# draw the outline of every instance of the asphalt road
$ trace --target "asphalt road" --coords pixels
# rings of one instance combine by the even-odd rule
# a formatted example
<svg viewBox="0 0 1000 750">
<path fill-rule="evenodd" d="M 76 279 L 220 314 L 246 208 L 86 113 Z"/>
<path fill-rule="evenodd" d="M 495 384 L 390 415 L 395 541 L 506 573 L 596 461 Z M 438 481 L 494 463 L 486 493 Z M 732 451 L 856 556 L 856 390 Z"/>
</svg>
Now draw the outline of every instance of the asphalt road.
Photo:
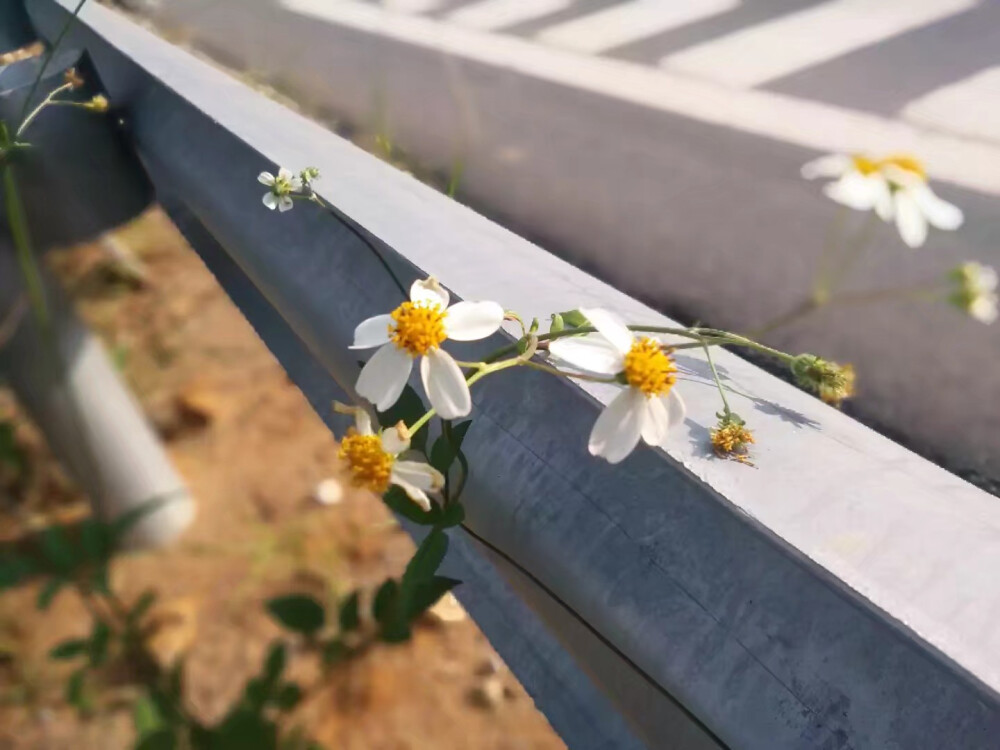
<svg viewBox="0 0 1000 750">
<path fill-rule="evenodd" d="M 461 199 L 509 227 L 674 316 L 739 329 L 752 328 L 795 304 L 809 284 L 836 208 L 798 174 L 801 164 L 828 147 L 883 150 L 898 137 L 901 150 L 925 150 L 938 193 L 964 209 L 967 223 L 956 233 L 934 233 L 924 249 L 908 250 L 889 227 L 880 227 L 871 251 L 850 281 L 858 289 L 920 281 L 968 258 L 1000 266 L 1000 149 L 1000 4 L 994 0 L 885 0 L 695 0 L 680 20 L 651 1 L 630 3 L 642 18 L 600 17 L 596 23 L 568 25 L 617 4 L 609 0 L 542 0 L 551 11 L 531 18 L 516 0 L 463 20 L 454 15 L 473 2 L 398 0 L 394 9 L 336 0 L 163 0 L 159 22 L 228 65 L 271 80 L 311 110 L 384 131 L 423 163 L 445 168 L 462 159 Z M 854 412 L 958 468 L 972 468 L 1000 478 L 1000 325 L 984 326 L 945 306 L 899 302 L 877 307 L 832 309 L 766 339 L 786 350 L 807 350 L 856 365 L 861 379 Z"/>
</svg>

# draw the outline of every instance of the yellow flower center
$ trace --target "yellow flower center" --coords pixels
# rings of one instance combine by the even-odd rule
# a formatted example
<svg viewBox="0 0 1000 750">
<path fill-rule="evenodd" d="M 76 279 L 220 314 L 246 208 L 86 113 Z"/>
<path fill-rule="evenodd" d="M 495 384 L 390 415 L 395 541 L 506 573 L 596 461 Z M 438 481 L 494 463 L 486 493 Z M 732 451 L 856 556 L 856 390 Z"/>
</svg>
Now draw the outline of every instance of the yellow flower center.
<svg viewBox="0 0 1000 750">
<path fill-rule="evenodd" d="M 419 356 L 440 345 L 447 338 L 444 326 L 445 314 L 439 305 L 431 303 L 415 303 L 407 301 L 403 303 L 390 314 L 396 326 L 390 326 L 389 332 L 392 340 L 400 349 L 406 349 L 412 356 Z"/>
<path fill-rule="evenodd" d="M 880 161 L 881 166 L 894 166 L 906 171 L 911 172 L 915 174 L 925 181 L 927 180 L 927 174 L 925 169 L 921 162 L 913 156 L 905 154 L 897 154 L 885 158 Z"/>
<path fill-rule="evenodd" d="M 675 383 L 676 367 L 668 355 L 664 353 L 659 342 L 647 337 L 636 339 L 625 358 L 624 376 L 629 385 L 640 390 L 648 397 L 666 395 Z"/>
<path fill-rule="evenodd" d="M 389 488 L 391 471 L 395 457 L 383 450 L 380 437 L 376 435 L 361 435 L 351 427 L 341 442 L 339 456 L 347 461 L 352 483 L 356 487 L 366 488 L 378 494 L 382 494 Z"/>
<path fill-rule="evenodd" d="M 879 170 L 880 166 L 878 162 L 863 155 L 857 154 L 852 157 L 852 161 L 856 170 L 863 175 L 867 176 L 875 173 Z"/>
</svg>

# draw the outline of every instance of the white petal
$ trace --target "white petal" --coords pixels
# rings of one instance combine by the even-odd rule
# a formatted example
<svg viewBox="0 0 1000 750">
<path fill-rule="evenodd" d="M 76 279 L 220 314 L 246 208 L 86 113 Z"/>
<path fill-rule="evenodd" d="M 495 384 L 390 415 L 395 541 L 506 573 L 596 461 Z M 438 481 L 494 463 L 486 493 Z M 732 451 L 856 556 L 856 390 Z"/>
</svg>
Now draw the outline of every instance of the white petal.
<svg viewBox="0 0 1000 750">
<path fill-rule="evenodd" d="M 397 401 L 405 386 L 412 367 L 412 359 L 406 351 L 399 348 L 392 342 L 384 345 L 375 353 L 362 370 L 356 385 L 356 392 L 374 404 L 379 411 L 384 411 L 389 408 Z"/>
<path fill-rule="evenodd" d="M 381 437 L 381 444 L 382 448 L 385 452 L 393 455 L 397 455 L 404 452 L 409 449 L 410 444 L 410 440 L 402 435 L 397 427 L 389 427 L 382 432 Z"/>
<path fill-rule="evenodd" d="M 265 193 L 262 199 L 263 204 L 270 210 L 274 210 L 278 206 L 277 197 L 273 193 L 269 192 Z"/>
<path fill-rule="evenodd" d="M 972 303 L 969 309 L 969 313 L 972 317 L 981 322 L 988 325 L 994 323 L 997 319 L 1000 312 L 998 309 L 998 299 L 994 296 L 987 296 L 975 299 Z"/>
<path fill-rule="evenodd" d="M 854 167 L 851 158 L 844 155 L 835 154 L 823 156 L 811 161 L 802 166 L 801 171 L 802 177 L 809 180 L 819 178 L 839 178 Z"/>
<path fill-rule="evenodd" d="M 865 176 L 858 173 L 849 173 L 840 179 L 824 187 L 824 193 L 830 198 L 836 202 L 856 210 L 869 210 L 875 207 L 880 195 L 887 189 L 884 178 L 880 175 L 876 174 Z"/>
<path fill-rule="evenodd" d="M 451 355 L 439 348 L 431 349 L 422 359 L 420 367 L 423 385 L 431 405 L 442 419 L 454 419 L 468 415 L 471 410 L 471 395 L 463 373 Z"/>
<path fill-rule="evenodd" d="M 579 369 L 602 375 L 616 375 L 624 370 L 624 356 L 605 338 L 598 334 L 588 334 L 583 336 L 562 338 L 552 341 L 549 346 L 550 353 L 556 357 Z"/>
<path fill-rule="evenodd" d="M 297 178 L 289 169 L 283 168 L 279 168 L 278 179 L 290 182 Z"/>
<path fill-rule="evenodd" d="M 275 177 L 270 173 L 265 171 L 261 173 L 258 177 L 258 181 L 262 184 L 270 187 L 274 185 L 275 181 Z"/>
<path fill-rule="evenodd" d="M 639 441 L 642 430 L 645 407 L 645 397 L 638 389 L 626 388 L 604 409 L 596 421 L 591 433 L 588 447 L 591 454 L 605 458 L 610 463 L 618 463 L 629 455 Z"/>
<path fill-rule="evenodd" d="M 643 416 L 641 432 L 642 439 L 649 445 L 660 448 L 665 442 L 669 434 L 670 426 L 669 414 L 666 395 L 662 397 L 644 398 Z"/>
<path fill-rule="evenodd" d="M 383 345 L 390 340 L 389 329 L 393 326 L 394 322 L 390 314 L 384 314 L 371 317 L 361 322 L 355 329 L 353 344 L 348 348 L 355 349 L 365 349 Z"/>
<path fill-rule="evenodd" d="M 495 333 L 503 322 L 504 314 L 503 308 L 495 302 L 489 301 L 474 302 L 464 301 L 456 304 L 447 309 L 444 326 L 448 338 L 459 341 L 471 341 L 485 338 Z"/>
<path fill-rule="evenodd" d="M 878 187 L 874 189 L 874 209 L 876 214 L 882 221 L 889 222 L 894 218 L 895 208 L 892 193 L 887 182 L 879 179 Z"/>
<path fill-rule="evenodd" d="M 442 310 L 446 309 L 450 301 L 450 297 L 448 293 L 433 276 L 426 279 L 416 281 L 411 285 L 410 294 L 411 302 L 425 302 L 439 305 Z"/>
<path fill-rule="evenodd" d="M 634 341 L 633 335 L 618 317 L 608 311 L 597 308 L 591 308 L 585 309 L 581 308 L 581 313 L 590 321 L 600 334 L 606 338 L 616 349 L 624 355 L 630 350 Z"/>
<path fill-rule="evenodd" d="M 684 421 L 686 414 L 686 405 L 676 388 L 671 390 L 666 397 L 669 416 L 669 423 L 670 429 L 675 428 Z"/>
<path fill-rule="evenodd" d="M 947 231 L 957 230 L 963 222 L 964 218 L 962 211 L 957 207 L 941 199 L 925 184 L 921 184 L 910 189 L 910 193 L 929 223 L 936 228 Z"/>
<path fill-rule="evenodd" d="M 391 472 L 393 479 L 399 478 L 424 491 L 437 491 L 444 487 L 445 477 L 436 469 L 423 461 L 395 461 Z"/>
<path fill-rule="evenodd" d="M 412 500 L 425 511 L 431 511 L 431 504 L 429 499 L 424 491 L 403 479 L 392 474 L 390 478 L 391 483 L 400 487 L 407 495 Z"/>
<path fill-rule="evenodd" d="M 293 208 L 293 201 L 291 197 L 285 195 L 278 198 L 278 206 L 280 212 L 285 212 Z"/>
<path fill-rule="evenodd" d="M 905 190 L 898 190 L 895 194 L 895 215 L 897 228 L 904 243 L 911 248 L 916 248 L 923 245 L 927 236 L 927 222 L 913 197 Z"/>
</svg>

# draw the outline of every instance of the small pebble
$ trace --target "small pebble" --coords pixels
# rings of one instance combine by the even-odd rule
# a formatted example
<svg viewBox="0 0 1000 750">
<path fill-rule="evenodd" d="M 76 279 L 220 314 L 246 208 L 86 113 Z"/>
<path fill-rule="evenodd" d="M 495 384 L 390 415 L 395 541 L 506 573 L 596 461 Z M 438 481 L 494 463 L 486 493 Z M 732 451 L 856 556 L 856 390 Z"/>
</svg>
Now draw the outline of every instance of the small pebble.
<svg viewBox="0 0 1000 750">
<path fill-rule="evenodd" d="M 336 505 L 341 503 L 344 496 L 344 492 L 342 484 L 337 480 L 332 478 L 328 478 L 318 483 L 313 491 L 313 498 L 317 503 L 328 506 Z"/>
</svg>

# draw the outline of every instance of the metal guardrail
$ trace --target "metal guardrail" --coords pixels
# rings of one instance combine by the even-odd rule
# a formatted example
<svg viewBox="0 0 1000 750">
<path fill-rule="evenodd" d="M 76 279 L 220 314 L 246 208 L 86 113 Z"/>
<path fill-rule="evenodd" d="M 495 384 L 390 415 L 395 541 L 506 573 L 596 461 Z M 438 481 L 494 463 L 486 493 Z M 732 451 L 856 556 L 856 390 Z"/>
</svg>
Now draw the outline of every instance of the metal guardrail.
<svg viewBox="0 0 1000 750">
<path fill-rule="evenodd" d="M 449 566 L 464 581 L 458 595 L 570 747 L 899 748 L 989 748 L 999 734 L 1000 612 L 1000 504 L 989 496 L 732 355 L 720 352 L 716 362 L 743 398 L 734 408 L 752 419 L 759 442 L 756 469 L 714 460 L 704 444 L 716 405 L 701 357 L 684 356 L 681 363 L 695 374 L 683 386 L 691 417 L 666 452 L 642 449 L 618 468 L 588 459 L 583 443 L 607 389 L 579 387 L 526 371 L 487 382 L 475 394 L 474 424 L 464 444 L 473 468 L 466 500 L 471 537 L 455 531 Z M 69 42 L 89 53 L 169 213 L 322 417 L 340 431 L 328 403 L 351 389 L 359 368 L 348 347 L 357 321 L 395 306 L 399 292 L 349 229 L 308 210 L 277 216 L 261 208 L 256 175 L 262 168 L 319 166 L 324 176 L 318 192 L 386 253 L 393 268 L 404 278 L 433 273 L 460 297 L 493 299 L 528 316 L 594 303 L 657 325 L 669 320 L 420 184 L 102 6 L 89 6 Z M 51 38 L 66 20 L 66 9 L 55 0 L 26 1 L 40 35 Z M 468 347 L 468 359 L 493 347 L 500 337 Z"/>
</svg>

